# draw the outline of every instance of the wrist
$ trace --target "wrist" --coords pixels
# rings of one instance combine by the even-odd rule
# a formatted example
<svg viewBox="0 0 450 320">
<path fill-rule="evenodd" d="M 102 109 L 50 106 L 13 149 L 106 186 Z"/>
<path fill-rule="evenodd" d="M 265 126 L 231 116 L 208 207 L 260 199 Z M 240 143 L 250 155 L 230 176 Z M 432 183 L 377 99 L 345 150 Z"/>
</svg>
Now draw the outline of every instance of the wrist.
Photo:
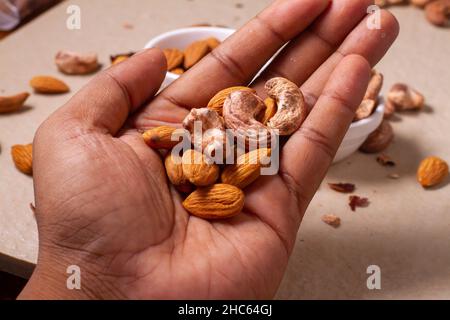
<svg viewBox="0 0 450 320">
<path fill-rule="evenodd" d="M 89 260 L 76 257 L 68 260 L 67 250 L 64 253 L 58 256 L 58 259 L 49 259 L 49 255 L 42 255 L 30 279 L 18 298 L 28 300 L 68 300 L 77 299 L 81 300 L 96 299 L 107 299 L 119 297 L 116 290 L 108 290 L 114 288 L 110 279 L 108 279 L 94 270 L 98 269 Z"/>
</svg>

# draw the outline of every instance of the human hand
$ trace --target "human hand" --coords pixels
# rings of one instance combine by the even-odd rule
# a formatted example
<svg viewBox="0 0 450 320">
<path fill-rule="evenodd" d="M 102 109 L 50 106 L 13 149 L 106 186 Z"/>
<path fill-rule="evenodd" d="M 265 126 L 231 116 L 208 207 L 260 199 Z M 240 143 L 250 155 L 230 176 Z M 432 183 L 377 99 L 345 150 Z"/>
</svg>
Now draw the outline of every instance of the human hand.
<svg viewBox="0 0 450 320">
<path fill-rule="evenodd" d="M 158 49 L 147 50 L 101 73 L 44 123 L 37 132 L 34 143 L 34 172 L 36 215 L 39 231 L 39 257 L 36 270 L 19 298 L 127 298 L 138 299 L 189 298 L 272 298 L 276 292 L 285 270 L 303 214 L 325 175 L 337 149 L 347 130 L 366 89 L 371 69 L 384 55 L 398 34 L 398 25 L 394 17 L 386 11 L 381 11 L 381 30 L 369 30 L 366 25 L 366 10 L 371 0 L 337 0 L 281 0 L 274 3 L 159 95 L 153 98 L 164 78 L 166 67 L 164 56 Z M 246 200 L 243 213 L 231 219 L 222 221 L 207 221 L 189 215 L 182 207 L 180 195 L 168 185 L 160 155 L 145 145 L 138 131 L 160 125 L 178 125 L 192 107 L 204 106 L 217 91 L 234 85 L 247 85 L 262 66 L 288 41 L 291 41 L 265 72 L 251 85 L 261 92 L 266 79 L 282 76 L 298 84 L 312 109 L 304 124 L 289 140 L 282 149 L 279 175 L 262 177 L 246 190 Z M 78 291 L 66 289 L 66 267 L 77 264 L 81 269 L 82 288 Z"/>
</svg>

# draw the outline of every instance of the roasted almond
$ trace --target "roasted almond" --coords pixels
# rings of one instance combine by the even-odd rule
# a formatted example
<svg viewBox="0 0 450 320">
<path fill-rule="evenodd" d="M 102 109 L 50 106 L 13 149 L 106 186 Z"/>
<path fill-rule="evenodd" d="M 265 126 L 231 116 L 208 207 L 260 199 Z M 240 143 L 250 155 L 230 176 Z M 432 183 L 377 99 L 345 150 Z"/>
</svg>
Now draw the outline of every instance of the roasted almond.
<svg viewBox="0 0 450 320">
<path fill-rule="evenodd" d="M 254 150 L 246 154 L 242 155 L 237 159 L 236 164 L 227 166 L 222 172 L 221 179 L 223 183 L 233 185 L 241 189 L 244 189 L 258 179 L 261 173 L 261 168 L 265 166 L 261 162 L 261 158 L 266 157 L 270 157 L 271 153 L 271 149 L 263 148 L 261 149 Z"/>
<path fill-rule="evenodd" d="M 183 68 L 176 68 L 171 70 L 170 71 L 170 72 L 178 75 L 181 75 L 185 72 Z"/>
<path fill-rule="evenodd" d="M 155 149 L 167 149 L 167 150 L 172 148 L 179 143 L 180 140 L 172 141 L 172 135 L 176 129 L 176 128 L 165 126 L 159 126 L 161 127 L 156 127 L 147 131 L 142 134 L 143 138 L 147 145 Z"/>
<path fill-rule="evenodd" d="M 130 52 L 128 53 L 119 54 L 115 55 L 111 55 L 110 58 L 111 64 L 113 65 L 117 64 L 126 60 L 135 54 L 135 52 Z"/>
<path fill-rule="evenodd" d="M 239 91 L 250 91 L 254 93 L 257 93 L 254 89 L 243 86 L 236 86 L 234 87 L 230 87 L 222 90 L 217 93 L 209 102 L 207 106 L 208 108 L 217 112 L 221 115 L 222 115 L 223 107 L 225 101 L 232 92 Z"/>
<path fill-rule="evenodd" d="M 192 190 L 192 186 L 187 177 L 184 175 L 182 166 L 181 157 L 178 160 L 180 161 L 175 161 L 174 156 L 170 152 L 165 159 L 165 164 L 166 172 L 170 182 L 175 186 L 177 190 L 184 193 L 188 193 Z"/>
<path fill-rule="evenodd" d="M 29 93 L 25 92 L 24 92 L 11 96 L 0 96 L 0 115 L 1 113 L 5 113 L 14 112 L 20 110 L 29 96 Z"/>
<path fill-rule="evenodd" d="M 182 159 L 182 166 L 183 172 L 185 176 L 193 184 L 197 186 L 208 186 L 214 184 L 217 180 L 219 176 L 220 170 L 217 164 L 209 163 L 206 158 L 201 152 L 194 150 L 189 150 L 184 153 Z"/>
<path fill-rule="evenodd" d="M 211 37 L 204 40 L 209 47 L 210 51 L 211 51 L 218 47 L 221 43 L 218 39 L 214 37 Z"/>
<path fill-rule="evenodd" d="M 431 156 L 423 160 L 420 165 L 417 172 L 417 179 L 420 184 L 425 188 L 434 186 L 439 184 L 445 180 L 449 173 L 449 167 L 447 163 L 443 160 L 435 156 Z"/>
<path fill-rule="evenodd" d="M 12 146 L 11 151 L 12 158 L 15 165 L 17 169 L 23 173 L 28 175 L 32 175 L 32 144 L 28 144 L 26 145 L 16 145 Z"/>
<path fill-rule="evenodd" d="M 172 49 L 164 49 L 163 52 L 166 58 L 167 62 L 167 66 L 168 70 L 171 70 L 177 68 L 183 64 L 184 58 L 184 54 L 181 50 L 174 48 L 170 48 Z"/>
<path fill-rule="evenodd" d="M 261 119 L 263 120 L 259 121 L 265 125 L 269 122 L 272 117 L 276 114 L 277 110 L 277 105 L 275 100 L 269 97 L 264 100 L 264 102 L 266 107 L 263 118 Z"/>
<path fill-rule="evenodd" d="M 196 41 L 191 44 L 185 49 L 184 54 L 184 69 L 188 69 L 195 65 L 198 62 L 204 57 L 211 51 L 209 45 L 204 41 Z"/>
<path fill-rule="evenodd" d="M 65 93 L 70 90 L 68 86 L 62 81 L 56 78 L 49 76 L 36 76 L 31 79 L 30 82 L 31 87 L 38 93 L 51 94 Z"/>
<path fill-rule="evenodd" d="M 234 186 L 225 184 L 216 184 L 211 186 L 203 188 L 199 188 L 188 196 L 183 203 L 183 207 L 190 213 L 195 216 L 205 219 L 226 219 L 235 216 L 240 213 L 244 205 L 245 197 L 243 191 Z"/>
</svg>

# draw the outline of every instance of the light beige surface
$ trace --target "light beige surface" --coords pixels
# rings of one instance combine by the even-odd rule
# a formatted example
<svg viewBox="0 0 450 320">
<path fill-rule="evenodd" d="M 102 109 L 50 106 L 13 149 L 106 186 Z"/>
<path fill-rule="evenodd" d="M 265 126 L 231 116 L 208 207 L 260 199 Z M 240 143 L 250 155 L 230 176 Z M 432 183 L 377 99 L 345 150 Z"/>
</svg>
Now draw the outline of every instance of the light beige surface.
<svg viewBox="0 0 450 320">
<path fill-rule="evenodd" d="M 352 213 L 347 206 L 347 196 L 333 192 L 323 185 L 310 206 L 298 235 L 298 241 L 277 298 L 450 298 L 450 182 L 435 190 L 425 191 L 415 182 L 415 170 L 421 158 L 432 153 L 450 161 L 450 31 L 434 28 L 425 21 L 420 10 L 408 7 L 393 9 L 401 23 L 402 31 L 399 39 L 384 61 L 377 68 L 386 75 L 385 91 L 394 81 L 405 81 L 422 90 L 431 106 L 425 112 L 401 116 L 393 125 L 396 133 L 395 142 L 388 151 L 398 163 L 397 168 L 387 169 L 377 165 L 374 156 L 357 154 L 331 168 L 325 182 L 356 182 L 357 194 L 370 197 L 370 207 Z M 141 49 L 151 37 L 168 30 L 196 23 L 209 22 L 237 27 L 271 1 L 265 0 L 216 1 L 204 0 L 136 0 L 123 2 L 119 0 L 97 1 L 80 0 L 65 2 L 37 19 L 0 43 L 0 94 L 10 94 L 28 89 L 28 79 L 37 74 L 57 75 L 68 82 L 75 93 L 90 77 L 70 77 L 59 75 L 53 63 L 53 56 L 60 48 L 98 52 L 102 62 L 108 64 L 109 54 Z M 29 272 L 37 257 L 37 229 L 29 204 L 33 200 L 32 179 L 16 172 L 9 153 L 12 144 L 30 142 L 38 126 L 48 115 L 69 98 L 71 94 L 59 96 L 41 96 L 33 94 L 28 101 L 29 109 L 20 113 L 0 116 L 0 263 L 0 269 L 24 275 Z M 80 5 L 82 12 L 82 29 L 77 32 L 65 29 L 66 9 L 71 2 Z M 382 291 L 369 291 L 366 286 L 366 268 L 373 264 L 380 266 L 382 273 Z M 332 212 L 342 217 L 342 225 L 337 231 L 321 222 L 320 216 Z M 400 180 L 390 180 L 385 177 L 391 172 L 401 174 Z M 130 30 L 123 28 L 123 22 L 133 23 L 134 29 Z M 243 8 L 235 7 L 238 2 L 244 4 Z"/>
</svg>

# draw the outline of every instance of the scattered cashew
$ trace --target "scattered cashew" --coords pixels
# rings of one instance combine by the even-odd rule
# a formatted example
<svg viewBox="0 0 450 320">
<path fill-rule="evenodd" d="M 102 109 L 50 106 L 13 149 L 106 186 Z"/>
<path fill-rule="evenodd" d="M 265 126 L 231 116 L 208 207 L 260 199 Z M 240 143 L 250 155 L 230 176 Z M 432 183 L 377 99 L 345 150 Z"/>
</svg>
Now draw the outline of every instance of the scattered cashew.
<svg viewBox="0 0 450 320">
<path fill-rule="evenodd" d="M 0 96 L 0 114 L 2 113 L 6 113 L 18 111 L 21 107 L 22 108 L 25 102 L 29 96 L 29 93 L 25 92 L 24 92 L 11 96 Z"/>
<path fill-rule="evenodd" d="M 215 111 L 207 108 L 200 108 L 198 109 L 191 109 L 190 114 L 183 120 L 183 127 L 191 133 L 192 137 L 192 141 L 196 147 L 201 147 L 205 154 L 209 156 L 215 156 L 217 151 L 224 152 L 224 158 L 226 155 L 226 150 L 225 146 L 226 142 L 226 137 L 224 121 L 222 117 Z M 202 132 L 196 133 L 195 130 L 195 122 L 201 122 L 202 126 Z"/>
<path fill-rule="evenodd" d="M 423 95 L 414 89 L 405 84 L 401 83 L 397 83 L 392 87 L 387 96 L 387 99 L 395 106 L 396 110 L 402 111 L 407 110 L 415 110 L 422 109 L 425 104 L 425 99 Z"/>
<path fill-rule="evenodd" d="M 98 62 L 97 55 L 94 53 L 90 53 L 84 54 L 75 52 L 67 51 L 59 51 L 55 57 L 55 62 L 57 66 L 60 71 L 66 74 L 73 75 L 80 75 L 92 73 L 98 70 L 100 66 Z"/>
<path fill-rule="evenodd" d="M 277 112 L 270 120 L 267 126 L 272 129 L 278 129 L 281 136 L 289 135 L 295 132 L 306 118 L 307 110 L 302 92 L 295 84 L 288 80 L 283 78 L 277 77 L 266 82 L 265 88 L 269 96 L 277 102 Z"/>
<path fill-rule="evenodd" d="M 437 26 L 443 27 L 449 25 L 450 19 L 450 0 L 436 0 L 426 5 L 425 10 L 426 16 L 429 22 Z"/>
</svg>

